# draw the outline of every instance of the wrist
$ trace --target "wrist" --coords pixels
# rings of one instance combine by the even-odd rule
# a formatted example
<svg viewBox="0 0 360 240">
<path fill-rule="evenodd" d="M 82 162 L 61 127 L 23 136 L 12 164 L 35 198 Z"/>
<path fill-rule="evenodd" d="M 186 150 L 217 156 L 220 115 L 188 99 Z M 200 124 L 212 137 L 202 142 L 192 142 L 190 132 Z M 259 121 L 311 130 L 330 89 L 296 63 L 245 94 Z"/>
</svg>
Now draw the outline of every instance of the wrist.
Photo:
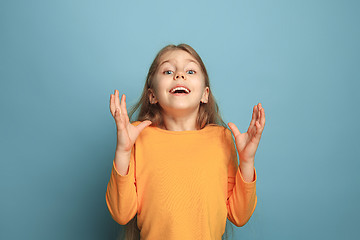
<svg viewBox="0 0 360 240">
<path fill-rule="evenodd" d="M 129 151 L 124 150 L 118 147 L 117 147 L 115 151 L 116 154 L 122 156 L 130 156 L 131 154 L 131 150 Z"/>
<path fill-rule="evenodd" d="M 241 161 L 240 159 L 239 167 L 243 170 L 251 172 L 254 168 L 254 163 L 253 159 L 252 161 Z"/>
<path fill-rule="evenodd" d="M 239 164 L 246 166 L 250 166 L 252 165 L 253 167 L 254 163 L 254 158 L 249 159 L 245 159 L 239 158 Z"/>
<path fill-rule="evenodd" d="M 242 170 L 249 171 L 253 170 L 254 168 L 254 164 L 246 163 L 240 163 L 239 166 Z"/>
<path fill-rule="evenodd" d="M 255 180 L 254 169 L 254 161 L 251 162 L 253 163 L 249 162 L 240 162 L 239 167 L 240 171 L 244 181 L 247 182 L 253 182 Z"/>
</svg>

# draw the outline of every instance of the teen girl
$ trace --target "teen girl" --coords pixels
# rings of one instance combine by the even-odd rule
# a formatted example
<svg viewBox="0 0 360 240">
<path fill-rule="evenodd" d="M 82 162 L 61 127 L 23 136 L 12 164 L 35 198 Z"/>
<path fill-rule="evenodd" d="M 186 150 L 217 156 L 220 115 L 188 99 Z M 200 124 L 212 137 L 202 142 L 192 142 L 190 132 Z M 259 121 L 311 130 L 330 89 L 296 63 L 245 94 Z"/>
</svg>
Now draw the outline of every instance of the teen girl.
<svg viewBox="0 0 360 240">
<path fill-rule="evenodd" d="M 128 224 L 131 219 L 138 231 L 138 236 L 131 235 L 127 230 L 127 239 L 139 239 L 143 240 L 164 239 L 168 240 L 205 239 L 219 240 L 224 233 L 227 218 L 237 226 L 242 226 L 248 221 L 255 209 L 257 201 L 256 190 L 256 172 L 254 166 L 255 155 L 265 124 L 265 113 L 260 103 L 254 106 L 250 125 L 246 133 L 241 133 L 233 123 L 228 123 L 231 132 L 221 118 L 217 104 L 212 94 L 206 69 L 200 57 L 193 48 L 185 44 L 169 45 L 160 50 L 150 67 L 141 97 L 128 116 L 126 105 L 126 96 L 122 94 L 121 101 L 117 90 L 110 96 L 110 111 L 115 120 L 117 128 L 117 145 L 111 174 L 106 193 L 107 206 L 114 220 L 123 225 Z M 131 123 L 129 119 L 139 109 L 137 121 Z M 232 132 L 235 138 L 235 145 L 232 136 Z"/>
</svg>

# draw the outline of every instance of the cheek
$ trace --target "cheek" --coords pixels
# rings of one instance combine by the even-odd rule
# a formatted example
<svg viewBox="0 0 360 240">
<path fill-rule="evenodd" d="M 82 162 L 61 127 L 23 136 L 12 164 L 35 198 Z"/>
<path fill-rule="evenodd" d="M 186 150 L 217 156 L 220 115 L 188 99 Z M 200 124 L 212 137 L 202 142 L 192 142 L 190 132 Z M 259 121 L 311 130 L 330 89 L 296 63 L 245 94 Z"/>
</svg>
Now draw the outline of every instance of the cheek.
<svg viewBox="0 0 360 240">
<path fill-rule="evenodd" d="M 197 83 L 198 88 L 202 90 L 204 90 L 206 86 L 205 85 L 205 79 L 204 78 L 200 78 Z"/>
<path fill-rule="evenodd" d="M 159 90 L 161 87 L 161 78 L 155 77 L 154 78 L 152 83 L 153 87 L 153 90 L 156 95 L 159 94 Z"/>
<path fill-rule="evenodd" d="M 160 80 L 158 81 L 157 82 L 153 84 L 153 89 L 154 93 L 157 97 L 158 98 L 164 98 L 162 97 L 166 95 L 167 87 L 165 83 L 164 85 L 164 82 Z"/>
<path fill-rule="evenodd" d="M 154 90 L 157 94 L 161 93 L 164 89 L 164 84 L 162 80 L 163 79 L 157 79 L 155 83 L 154 81 Z"/>
<path fill-rule="evenodd" d="M 201 74 L 195 79 L 197 79 L 197 83 L 200 87 L 201 85 L 201 88 L 205 88 L 205 77 Z"/>
</svg>

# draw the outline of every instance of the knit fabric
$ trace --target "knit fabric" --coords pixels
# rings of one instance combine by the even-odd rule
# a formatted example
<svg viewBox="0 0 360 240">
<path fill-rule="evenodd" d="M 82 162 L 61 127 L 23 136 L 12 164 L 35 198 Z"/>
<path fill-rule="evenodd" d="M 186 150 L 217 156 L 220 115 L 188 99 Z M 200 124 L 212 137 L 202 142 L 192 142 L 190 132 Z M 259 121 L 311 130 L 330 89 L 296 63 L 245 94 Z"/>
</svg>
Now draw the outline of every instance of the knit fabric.
<svg viewBox="0 0 360 240">
<path fill-rule="evenodd" d="M 114 220 L 123 225 L 127 224 L 137 213 L 137 223 L 140 230 L 140 236 L 141 240 L 165 239 L 169 240 L 200 239 L 209 239 L 220 240 L 225 230 L 227 217 L 235 226 L 242 226 L 249 220 L 255 209 L 257 201 L 256 190 L 256 170 L 253 182 L 245 182 L 238 166 L 237 155 L 230 130 L 219 125 L 208 125 L 201 130 L 185 131 L 170 131 L 150 126 L 145 128 L 138 137 L 132 149 L 128 173 L 124 177 L 119 173 L 114 161 L 106 193 L 106 202 L 110 213 Z M 141 122 L 137 121 L 131 124 L 136 125 Z"/>
</svg>

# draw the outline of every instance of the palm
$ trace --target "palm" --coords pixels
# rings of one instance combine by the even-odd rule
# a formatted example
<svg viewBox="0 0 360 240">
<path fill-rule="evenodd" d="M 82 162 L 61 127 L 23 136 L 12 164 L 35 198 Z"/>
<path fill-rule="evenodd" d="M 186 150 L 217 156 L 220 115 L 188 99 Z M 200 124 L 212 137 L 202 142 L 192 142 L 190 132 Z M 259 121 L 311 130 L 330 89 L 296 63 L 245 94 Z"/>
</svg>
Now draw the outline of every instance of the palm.
<svg viewBox="0 0 360 240">
<path fill-rule="evenodd" d="M 254 106 L 253 110 L 252 119 L 250 123 L 249 127 L 246 133 L 240 133 L 240 132 L 234 123 L 228 123 L 228 125 L 234 134 L 236 147 L 239 155 L 239 160 L 247 162 L 254 160 L 256 151 L 258 147 L 265 124 L 265 115 L 264 110 L 259 102 L 259 104 Z"/>
</svg>

